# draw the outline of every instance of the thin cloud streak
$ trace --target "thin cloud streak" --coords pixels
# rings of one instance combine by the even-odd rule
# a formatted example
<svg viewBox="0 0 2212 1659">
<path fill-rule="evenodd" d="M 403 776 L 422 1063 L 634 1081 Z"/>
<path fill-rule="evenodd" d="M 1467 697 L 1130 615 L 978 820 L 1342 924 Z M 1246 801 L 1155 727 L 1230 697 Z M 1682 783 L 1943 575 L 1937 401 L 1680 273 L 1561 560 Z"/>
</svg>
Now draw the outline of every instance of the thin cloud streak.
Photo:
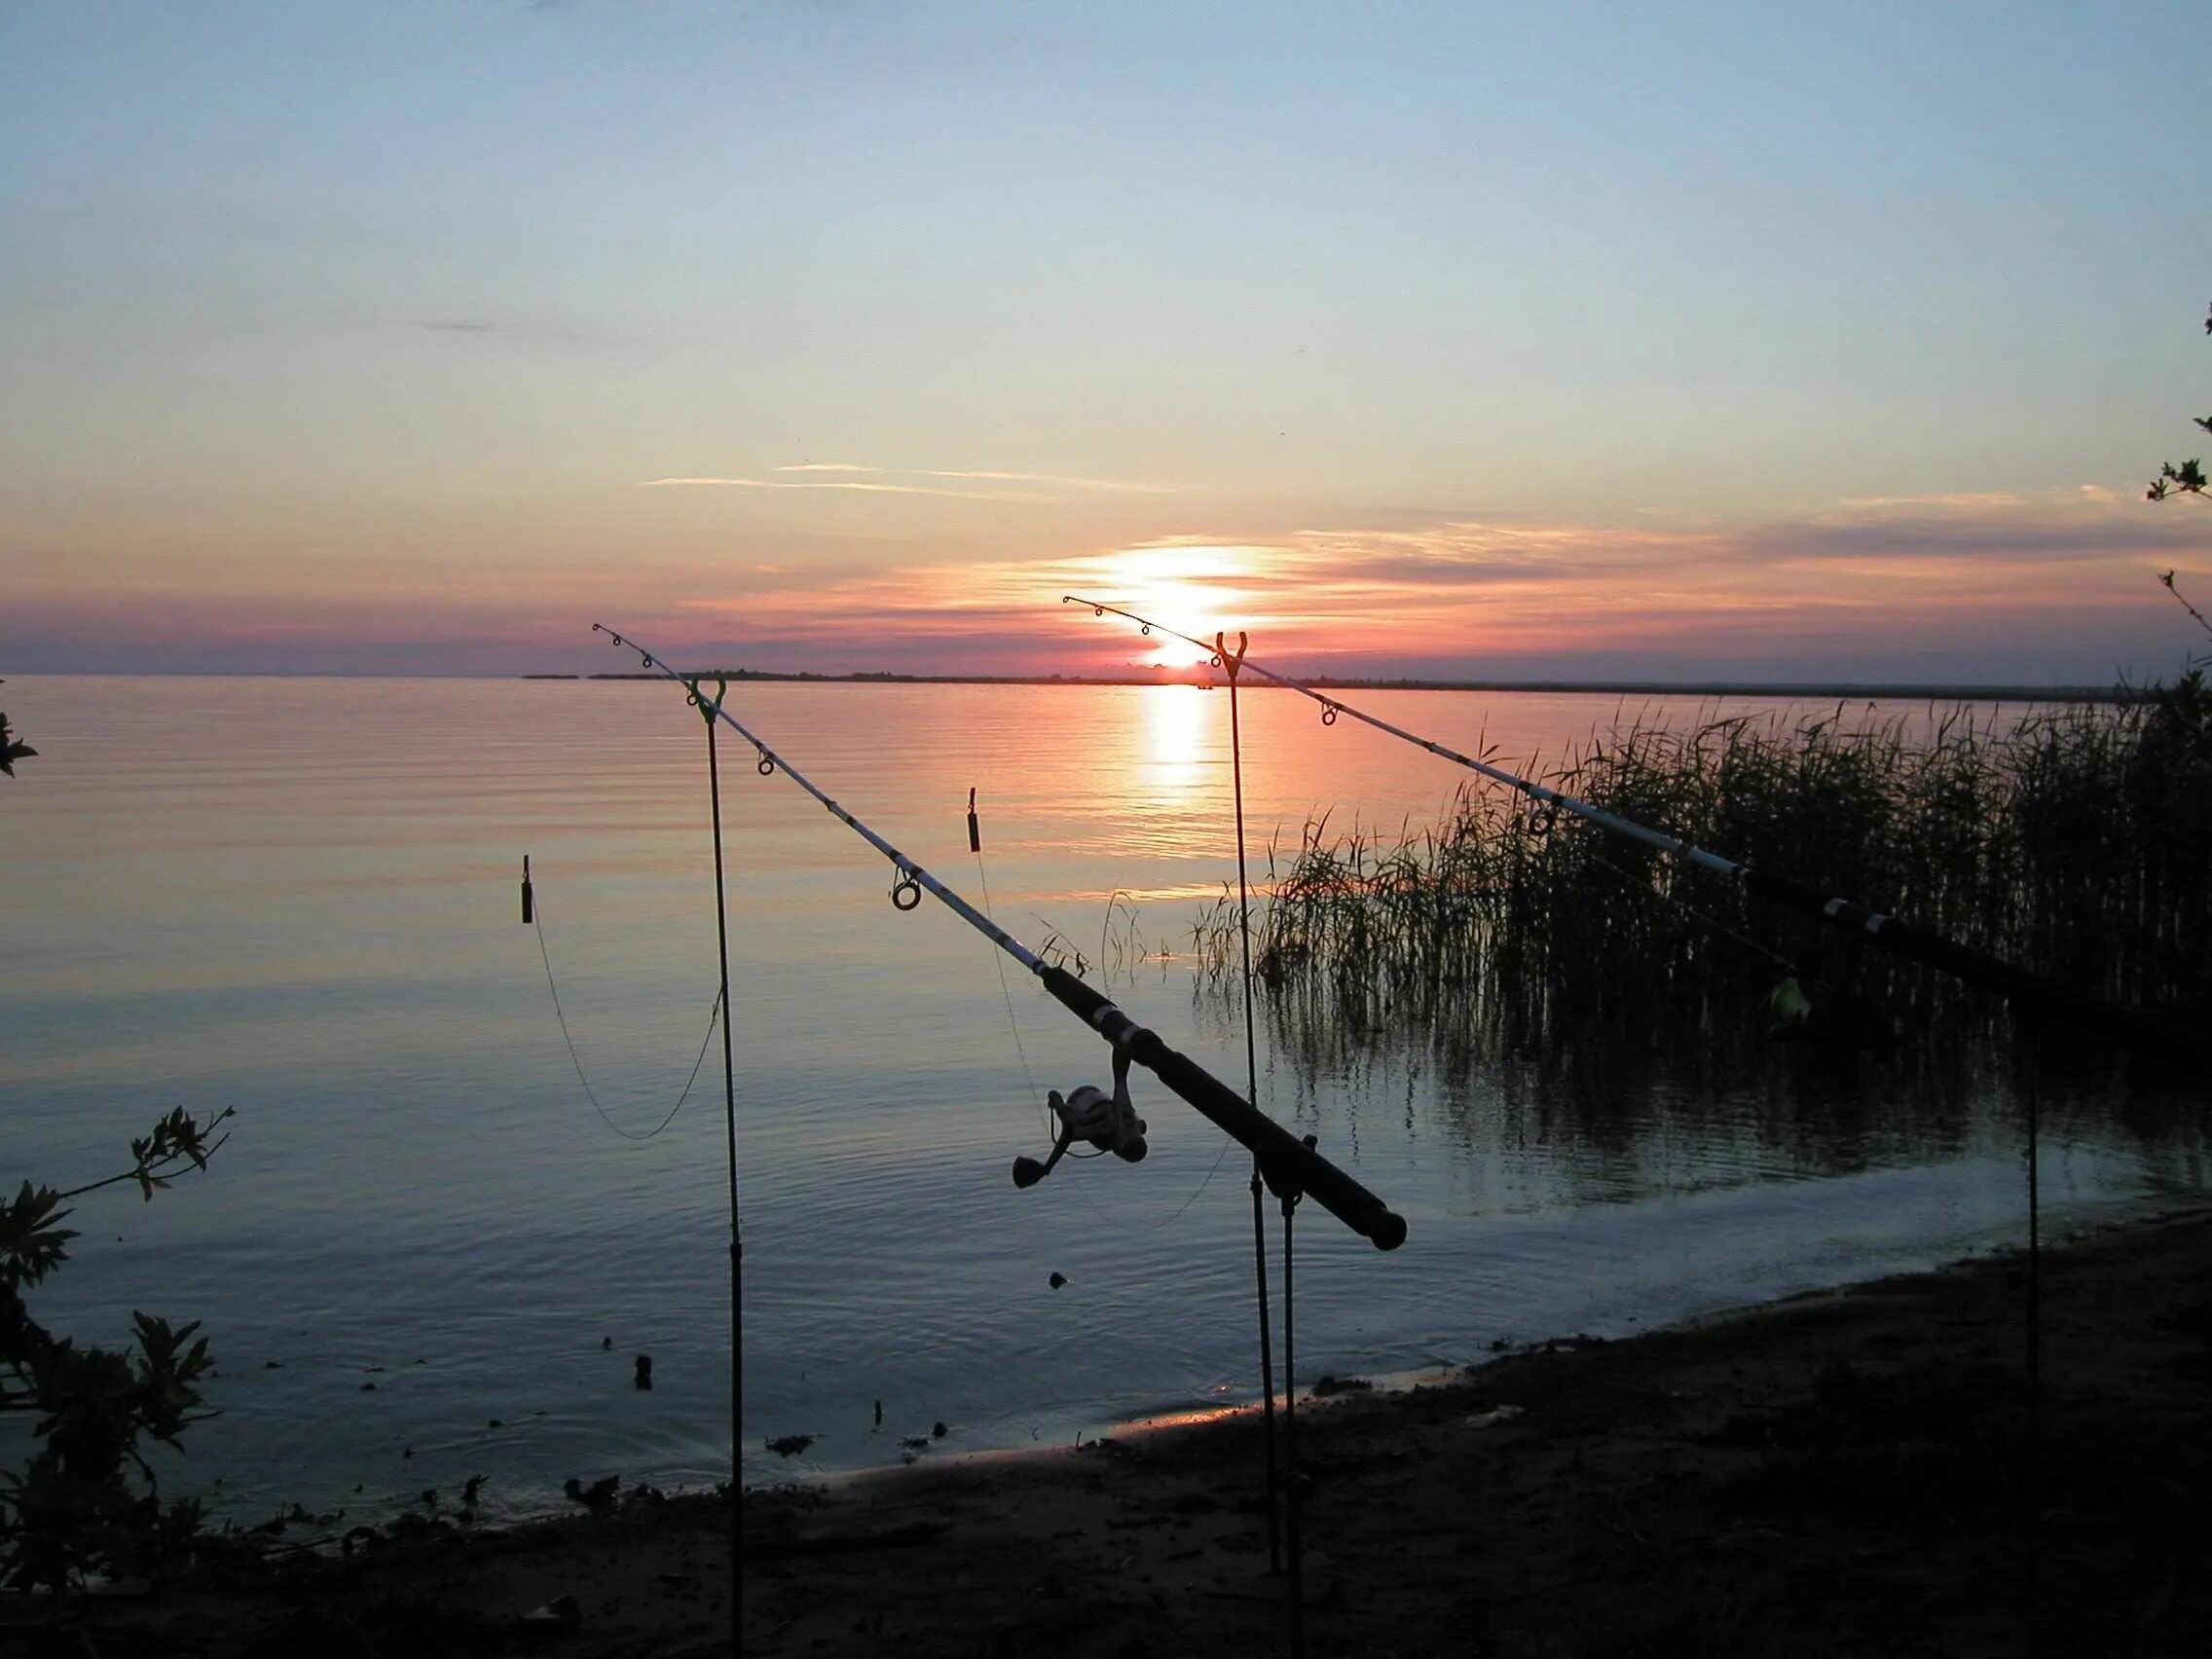
<svg viewBox="0 0 2212 1659">
<path fill-rule="evenodd" d="M 1098 479 L 1080 476 L 1039 474 L 1020 471 L 915 469 L 916 475 L 942 478 L 1045 483 L 1103 491 L 1150 495 L 1167 495 L 1179 493 L 1184 487 L 1178 486 Z"/>
<path fill-rule="evenodd" d="M 720 488 L 797 492 L 845 492 L 947 498 L 1011 503 L 1042 501 L 1050 498 L 1001 492 L 957 491 L 927 487 L 844 480 L 826 482 L 789 482 L 739 477 L 670 477 L 639 481 L 637 488 Z"/>
<path fill-rule="evenodd" d="M 1181 486 L 996 469 L 956 469 L 902 468 L 844 462 L 805 462 L 779 465 L 773 469 L 780 473 L 802 472 L 859 473 L 977 481 L 1050 484 L 1098 491 L 1145 495 L 1167 495 L 1179 493 L 1185 488 Z"/>
</svg>

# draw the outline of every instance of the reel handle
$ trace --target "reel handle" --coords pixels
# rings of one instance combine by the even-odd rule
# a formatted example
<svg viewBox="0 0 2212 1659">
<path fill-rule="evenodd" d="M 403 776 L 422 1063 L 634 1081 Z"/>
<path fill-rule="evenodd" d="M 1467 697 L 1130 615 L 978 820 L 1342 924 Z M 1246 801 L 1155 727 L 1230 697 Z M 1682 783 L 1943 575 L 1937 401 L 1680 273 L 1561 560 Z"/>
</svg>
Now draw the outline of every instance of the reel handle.
<svg viewBox="0 0 2212 1659">
<path fill-rule="evenodd" d="M 1045 1178 L 1065 1155 L 1075 1137 L 1073 1128 L 1063 1120 L 1060 1132 L 1048 1159 L 1042 1163 L 1027 1156 L 1017 1156 L 1013 1166 L 1013 1182 L 1019 1190 L 1032 1187 Z"/>
</svg>

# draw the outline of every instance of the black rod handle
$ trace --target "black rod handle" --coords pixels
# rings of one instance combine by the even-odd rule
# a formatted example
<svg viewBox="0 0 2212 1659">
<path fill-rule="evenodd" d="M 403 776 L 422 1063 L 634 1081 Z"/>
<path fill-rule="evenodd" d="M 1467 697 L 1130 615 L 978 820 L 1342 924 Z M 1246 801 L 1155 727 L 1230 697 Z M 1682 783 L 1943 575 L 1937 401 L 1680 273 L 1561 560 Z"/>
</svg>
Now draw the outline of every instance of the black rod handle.
<svg viewBox="0 0 2212 1659">
<path fill-rule="evenodd" d="M 1407 1223 L 1350 1175 L 1295 1137 L 1188 1056 L 1168 1047 L 1157 1034 L 1137 1024 L 1109 1000 L 1062 968 L 1045 967 L 1039 977 L 1052 996 L 1138 1063 L 1150 1069 L 1167 1088 L 1254 1154 L 1264 1180 L 1278 1197 L 1309 1196 L 1358 1235 L 1384 1250 L 1396 1249 L 1407 1236 Z"/>
<path fill-rule="evenodd" d="M 1861 935 L 1880 949 L 1929 965 L 2008 999 L 2022 1012 L 2061 1020 L 2177 1065 L 2200 1069 L 2208 1056 L 2206 1044 L 2198 1037 L 2159 1024 L 2139 1014 L 1940 936 L 1917 930 L 1897 919 L 1844 899 L 1827 897 L 1801 882 L 1746 867 L 1741 876 L 1748 889 L 1779 904 L 1834 927 Z"/>
</svg>

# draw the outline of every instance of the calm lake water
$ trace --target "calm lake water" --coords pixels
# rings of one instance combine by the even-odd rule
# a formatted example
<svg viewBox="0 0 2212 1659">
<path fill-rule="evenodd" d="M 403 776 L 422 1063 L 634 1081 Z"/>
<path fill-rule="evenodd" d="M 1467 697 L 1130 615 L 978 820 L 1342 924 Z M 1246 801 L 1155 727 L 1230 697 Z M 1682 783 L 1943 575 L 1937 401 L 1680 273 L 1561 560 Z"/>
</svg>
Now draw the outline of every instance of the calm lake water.
<svg viewBox="0 0 2212 1659">
<path fill-rule="evenodd" d="M 517 891 L 529 853 L 559 997 L 608 1120 L 642 1135 L 675 1105 L 710 1027 L 716 953 L 704 736 L 679 691 L 656 683 L 13 678 L 0 704 L 41 754 L 0 792 L 0 1179 L 69 1184 L 119 1168 L 128 1139 L 171 1106 L 240 1113 L 215 1166 L 145 1205 L 120 1189 L 82 1201 L 76 1256 L 34 1306 L 87 1339 L 118 1338 L 132 1307 L 204 1320 L 222 1368 L 173 1482 L 249 1523 L 293 1500 L 372 1508 L 485 1473 L 495 1514 L 545 1506 L 569 1474 L 695 1484 L 727 1477 L 728 1205 L 719 1044 L 669 1128 L 643 1141 L 615 1134 L 579 1089 Z M 884 861 L 796 789 L 726 744 L 723 767 L 744 1236 L 745 1477 L 787 1478 L 896 1460 L 902 1437 L 951 1427 L 930 1455 L 1066 1443 L 1139 1416 L 1204 1409 L 1257 1395 L 1247 1158 L 1140 1073 L 1151 1158 L 1067 1166 L 1032 1192 L 1011 1187 L 1011 1159 L 1045 1151 L 1042 1090 L 1107 1079 L 1104 1046 L 939 903 L 894 911 Z M 1994 1079 L 1931 1101 L 1874 1075 L 1839 1080 L 1776 1064 L 1721 1089 L 1661 1076 L 1602 1102 L 1528 1061 L 1440 1076 L 1416 1043 L 1301 1061 L 1262 1024 L 1258 1097 L 1409 1218 L 1409 1243 L 1382 1255 L 1309 1204 L 1298 1220 L 1298 1374 L 1402 1372 L 1479 1358 L 1495 1338 L 1631 1331 L 1700 1311 L 1944 1260 L 2023 1235 L 2021 1108 Z M 1179 958 L 1140 960 L 1099 940 L 1117 894 L 1145 946 L 1172 948 L 1235 871 L 1226 695 L 1182 687 L 740 686 L 731 708 L 836 798 L 1034 946 L 1055 934 L 1096 961 L 1120 1003 L 1235 1087 L 1245 1075 L 1241 1019 Z M 1243 701 L 1254 842 L 1317 813 L 1388 830 L 1437 815 L 1460 774 L 1285 693 Z M 2049 1225 L 2081 1224 L 2202 1193 L 2205 1152 L 2195 1114 L 2054 1100 L 2041 1166 Z M 1620 708 L 1612 697 L 1375 692 L 1361 705 L 1457 747 L 1555 757 Z M 1714 704 L 1640 701 L 1626 713 L 1689 720 Z M 967 852 L 969 787 L 980 793 L 984 866 Z M 816 1435 L 801 1458 L 768 1455 L 767 1437 Z M 631 1386 L 635 1354 L 653 1355 L 655 1389 Z"/>
</svg>

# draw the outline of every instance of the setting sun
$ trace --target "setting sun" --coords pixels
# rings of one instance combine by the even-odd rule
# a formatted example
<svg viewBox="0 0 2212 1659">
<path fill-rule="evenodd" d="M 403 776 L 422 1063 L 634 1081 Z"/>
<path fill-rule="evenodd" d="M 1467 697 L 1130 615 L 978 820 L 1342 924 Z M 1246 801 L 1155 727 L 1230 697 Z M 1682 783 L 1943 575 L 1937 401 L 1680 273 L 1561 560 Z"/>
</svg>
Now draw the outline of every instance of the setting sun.
<svg viewBox="0 0 2212 1659">
<path fill-rule="evenodd" d="M 1150 649 L 1143 665 L 1164 670 L 1179 670 L 1206 665 L 1213 653 L 1212 641 L 1234 616 L 1247 629 L 1256 619 L 1253 608 L 1271 558 L 1270 550 L 1246 545 L 1179 543 L 1121 549 L 1082 563 L 1090 567 L 1080 574 L 1086 596 L 1121 605 L 1161 624 L 1146 635 Z"/>
</svg>

